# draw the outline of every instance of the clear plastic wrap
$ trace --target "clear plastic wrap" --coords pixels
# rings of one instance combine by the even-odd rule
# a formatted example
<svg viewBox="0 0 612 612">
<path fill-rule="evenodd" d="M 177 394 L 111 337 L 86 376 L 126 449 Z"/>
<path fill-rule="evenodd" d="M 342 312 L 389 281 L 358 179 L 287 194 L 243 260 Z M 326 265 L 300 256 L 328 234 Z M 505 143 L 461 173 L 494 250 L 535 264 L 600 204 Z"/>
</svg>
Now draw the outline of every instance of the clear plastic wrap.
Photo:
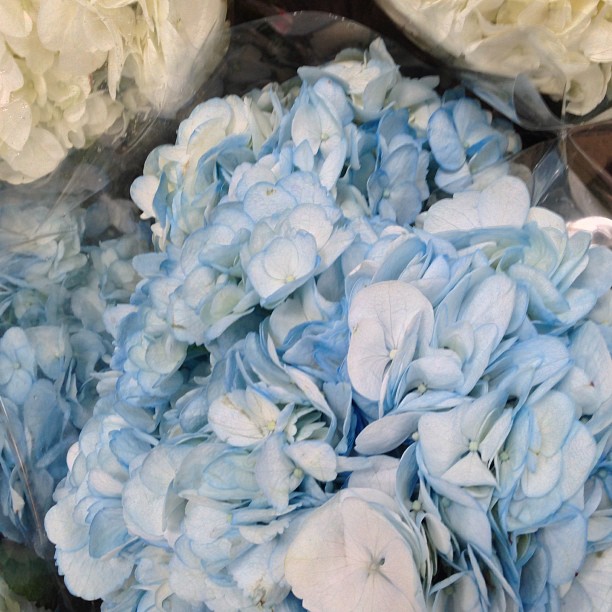
<svg viewBox="0 0 612 612">
<path fill-rule="evenodd" d="M 227 0 L 202 0 L 187 3 L 151 2 L 132 0 L 119 3 L 96 1 L 84 5 L 73 1 L 44 0 L 31 3 L 10 2 L 4 8 L 0 32 L 0 180 L 14 184 L 29 183 L 50 174 L 74 150 L 82 150 L 99 141 L 117 148 L 117 143 L 133 142 L 142 130 L 153 123 L 156 116 L 172 117 L 208 75 L 222 55 L 225 45 Z"/>
<path fill-rule="evenodd" d="M 144 155 L 160 142 L 173 142 L 179 119 L 186 119 L 196 104 L 217 96 L 240 95 L 273 81 L 286 82 L 294 77 L 298 67 L 323 64 L 347 47 L 365 50 L 377 35 L 365 26 L 323 13 L 298 13 L 279 16 L 232 28 L 226 57 L 176 120 L 147 119 L 144 125 L 132 124 L 133 136 L 108 149 L 100 145 L 67 160 L 53 175 L 32 185 L 0 187 L 0 219 L 0 384 L 3 391 L 0 418 L 2 432 L 0 522 L 4 536 L 23 543 L 47 559 L 52 551 L 41 519 L 52 504 L 51 491 L 66 474 L 66 453 L 92 414 L 97 385 L 114 384 L 103 377 L 113 354 L 112 314 L 128 308 L 139 277 L 131 266 L 132 257 L 154 249 L 148 225 L 138 221 L 136 208 L 126 200 L 133 178 L 141 172 Z M 609 122 L 586 127 L 565 128 L 561 134 L 498 161 L 527 182 L 533 206 L 544 206 L 561 214 L 571 228 L 591 231 L 595 242 L 611 246 L 610 162 L 605 144 L 611 130 Z M 386 46 L 405 76 L 421 78 L 436 71 L 395 43 Z M 530 107 L 523 92 L 512 102 L 521 126 L 540 125 L 543 115 L 529 116 L 537 107 Z M 431 195 L 428 205 L 449 195 L 451 183 Z M 26 374 L 12 382 L 7 373 L 10 368 Z M 453 84 L 447 75 L 439 86 L 443 91 Z M 100 491 L 109 484 L 98 473 Z M 67 456 L 72 469 L 75 456 Z M 539 95 L 534 104 L 544 104 Z M 48 347 L 62 348 L 54 353 Z"/>
<path fill-rule="evenodd" d="M 612 176 L 610 172 L 610 151 L 606 144 L 612 125 L 607 121 L 586 126 L 578 126 L 568 129 L 560 136 L 546 140 L 524 150 L 511 160 L 517 175 L 521 176 L 522 169 L 528 169 L 526 177 L 530 185 L 532 194 L 532 205 L 545 207 L 559 214 L 566 220 L 571 231 L 583 230 L 591 232 L 595 243 L 612 246 Z"/>
<path fill-rule="evenodd" d="M 559 130 L 567 126 L 608 119 L 612 102 L 610 95 L 610 74 L 612 58 L 610 54 L 610 11 L 609 6 L 595 3 L 577 5 L 571 2 L 532 2 L 460 3 L 449 0 L 426 2 L 419 0 L 375 0 L 378 5 L 412 42 L 446 66 L 480 97 L 520 125 L 531 130 Z"/>
</svg>

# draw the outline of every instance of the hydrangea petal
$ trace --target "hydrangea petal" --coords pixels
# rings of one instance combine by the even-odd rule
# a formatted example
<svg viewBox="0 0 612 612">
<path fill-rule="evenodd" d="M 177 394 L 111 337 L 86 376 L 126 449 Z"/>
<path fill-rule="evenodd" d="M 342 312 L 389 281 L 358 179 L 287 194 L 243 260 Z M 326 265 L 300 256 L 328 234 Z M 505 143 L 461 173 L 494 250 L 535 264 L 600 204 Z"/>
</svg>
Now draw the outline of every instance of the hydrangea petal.
<svg viewBox="0 0 612 612">
<path fill-rule="evenodd" d="M 347 359 L 349 376 L 355 389 L 369 399 L 377 400 L 379 395 L 385 369 L 395 356 L 409 330 L 423 343 L 429 343 L 433 327 L 433 310 L 429 301 L 416 289 L 405 283 L 389 281 L 375 284 L 358 292 L 351 304 L 348 320 L 352 333 Z M 413 325 L 419 330 L 412 330 Z"/>
<path fill-rule="evenodd" d="M 367 426 L 360 432 L 355 441 L 355 448 L 357 452 L 367 455 L 373 455 L 385 453 L 396 448 L 417 430 L 417 426 L 421 415 L 416 412 L 405 412 L 403 413 L 387 415 L 380 419 L 374 421 Z"/>
<path fill-rule="evenodd" d="M 448 112 L 444 109 L 439 109 L 433 113 L 429 121 L 427 131 L 429 143 L 433 154 L 437 161 L 443 169 L 451 172 L 459 169 L 466 161 L 464 148 L 457 133 L 453 122 Z"/>
<path fill-rule="evenodd" d="M 584 517 L 578 515 L 569 519 L 544 528 L 541 533 L 541 541 L 546 548 L 550 562 L 549 575 L 548 579 L 552 585 L 559 586 L 571 582 L 582 564 L 586 551 L 587 540 L 586 533 L 587 526 Z"/>
<path fill-rule="evenodd" d="M 588 611 L 604 610 L 609 603 L 612 592 L 612 584 L 610 580 L 612 573 L 612 547 L 607 549 L 588 555 L 573 581 L 569 591 L 562 600 L 562 608 L 564 612 L 584 606 Z"/>
<path fill-rule="evenodd" d="M 387 610 L 398 606 L 406 610 L 422 610 L 425 606 L 419 577 L 411 549 L 392 522 L 368 500 L 377 501 L 369 489 L 348 489 L 338 493 L 326 504 L 311 514 L 289 547 L 285 563 L 286 578 L 295 594 L 303 600 L 306 607 L 312 610 L 340 610 L 371 609 L 381 606 Z M 363 492 L 368 496 L 362 499 Z"/>
<path fill-rule="evenodd" d="M 282 511 L 287 508 L 289 501 L 289 495 L 299 484 L 303 477 L 303 472 L 297 469 L 285 451 L 286 445 L 281 434 L 275 434 L 268 438 L 260 451 L 255 469 L 257 483 L 272 506 Z"/>
<path fill-rule="evenodd" d="M 280 411 L 274 404 L 260 394 L 249 389 L 245 391 L 234 391 L 215 400 L 209 408 L 208 419 L 215 432 L 220 439 L 236 446 L 248 446 L 263 440 L 275 430 Z"/>
<path fill-rule="evenodd" d="M 297 466 L 316 479 L 325 482 L 334 480 L 337 476 L 336 467 L 336 456 L 333 448 L 328 444 L 324 442 L 315 440 L 304 440 L 293 443 L 286 447 L 285 452 Z"/>
<path fill-rule="evenodd" d="M 65 551 L 61 549 L 56 551 L 56 560 L 68 589 L 74 594 L 84 599 L 93 600 L 103 597 L 119 588 L 129 577 L 133 569 L 133 562 L 129 557 L 115 556 L 98 559 L 91 557 L 87 548 L 82 548 L 74 551 Z"/>
</svg>

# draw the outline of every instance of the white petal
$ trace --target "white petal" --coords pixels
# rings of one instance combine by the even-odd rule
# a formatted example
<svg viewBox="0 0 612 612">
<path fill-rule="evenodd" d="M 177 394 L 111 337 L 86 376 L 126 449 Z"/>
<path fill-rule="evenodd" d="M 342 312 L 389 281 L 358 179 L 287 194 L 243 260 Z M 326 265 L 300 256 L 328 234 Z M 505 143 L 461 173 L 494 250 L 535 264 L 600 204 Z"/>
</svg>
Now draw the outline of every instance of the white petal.
<svg viewBox="0 0 612 612">
<path fill-rule="evenodd" d="M 547 550 L 550 562 L 548 581 L 556 587 L 571 581 L 582 564 L 586 551 L 586 521 L 581 514 L 573 518 L 550 526 L 543 529 L 540 535 L 543 543 Z"/>
<path fill-rule="evenodd" d="M 455 463 L 445 472 L 440 477 L 459 486 L 470 487 L 495 486 L 496 482 L 495 478 L 480 458 L 477 452 L 471 452 Z"/>
<path fill-rule="evenodd" d="M 606 549 L 589 555 L 580 569 L 569 593 L 562 603 L 562 612 L 572 612 L 585 604 L 585 609 L 594 612 L 606 610 L 612 600 L 612 546 Z M 580 595 L 575 600 L 572 596 L 576 589 Z M 591 603 L 591 608 L 586 607 L 587 600 Z"/>
<path fill-rule="evenodd" d="M 305 440 L 291 444 L 285 448 L 285 452 L 297 466 L 316 479 L 325 482 L 334 480 L 337 476 L 336 467 L 336 456 L 332 447 L 328 444 L 324 442 L 315 440 Z"/>
<path fill-rule="evenodd" d="M 296 470 L 295 466 L 285 452 L 286 445 L 281 434 L 275 434 L 266 440 L 258 457 L 255 472 L 256 481 L 269 502 L 273 507 L 280 511 L 285 510 L 289 503 L 289 495 L 299 484 L 303 477 L 301 470 Z"/>
<path fill-rule="evenodd" d="M 430 302 L 420 291 L 405 283 L 398 281 L 387 281 L 374 284 L 359 291 L 352 301 L 349 313 L 348 321 L 352 334 L 347 359 L 349 376 L 354 387 L 359 393 L 372 400 L 378 399 L 385 369 L 400 348 L 407 334 L 413 332 L 422 344 L 429 344 L 433 328 L 433 309 Z"/>
<path fill-rule="evenodd" d="M 456 194 L 452 199 L 448 198 L 440 200 L 432 205 L 425 214 L 423 228 L 430 233 L 435 233 L 458 230 L 465 230 L 474 228 L 479 226 L 478 208 L 479 196 L 477 192 L 468 192 Z"/>
<path fill-rule="evenodd" d="M 478 206 L 479 223 L 480 227 L 490 227 L 505 226 L 522 227 L 525 223 L 530 206 L 530 195 L 526 185 L 520 178 L 509 176 L 504 176 L 485 188 L 480 195 Z"/>
<path fill-rule="evenodd" d="M 427 470 L 434 476 L 439 476 L 447 470 L 467 451 L 468 443 L 461 434 L 461 414 L 456 408 L 444 413 L 427 413 L 422 416 L 418 424 L 419 442 Z"/>
<path fill-rule="evenodd" d="M 357 496 L 359 489 L 348 489 L 338 493 L 327 503 L 309 516 L 289 548 L 285 562 L 286 578 L 295 594 L 304 600 L 304 607 L 314 611 L 393 610 L 417 611 L 425 609 L 420 579 L 411 549 L 395 527 L 381 511 Z"/>
<path fill-rule="evenodd" d="M 90 556 L 87 547 L 72 551 L 56 550 L 56 559 L 60 572 L 64 576 L 64 580 L 69 591 L 73 594 L 84 599 L 93 600 L 101 598 L 121 587 L 124 581 L 128 579 L 133 569 L 134 564 L 132 559 L 120 556 L 115 556 L 99 559 L 95 559 Z"/>
<path fill-rule="evenodd" d="M 421 415 L 415 412 L 408 412 L 404 413 L 387 415 L 382 418 L 372 422 L 363 429 L 357 437 L 355 443 L 355 449 L 359 454 L 373 455 L 388 452 L 396 448 L 415 432 Z"/>
<path fill-rule="evenodd" d="M 248 446 L 256 443 L 264 439 L 274 431 L 280 410 L 267 399 L 251 390 L 247 391 L 236 391 L 223 395 L 212 403 L 209 409 L 208 420 L 214 431 L 219 438 L 234 446 Z"/>
</svg>

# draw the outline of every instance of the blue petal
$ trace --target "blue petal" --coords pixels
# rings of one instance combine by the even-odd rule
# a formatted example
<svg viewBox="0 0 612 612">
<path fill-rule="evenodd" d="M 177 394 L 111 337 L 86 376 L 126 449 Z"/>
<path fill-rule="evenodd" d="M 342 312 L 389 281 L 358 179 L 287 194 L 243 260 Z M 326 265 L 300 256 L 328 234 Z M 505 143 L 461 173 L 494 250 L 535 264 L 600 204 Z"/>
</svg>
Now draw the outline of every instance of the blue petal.
<svg viewBox="0 0 612 612">
<path fill-rule="evenodd" d="M 450 115 L 445 109 L 439 109 L 433 113 L 429 121 L 427 131 L 429 143 L 432 153 L 441 168 L 448 172 L 454 172 L 459 170 L 466 161 L 465 151 Z"/>
</svg>

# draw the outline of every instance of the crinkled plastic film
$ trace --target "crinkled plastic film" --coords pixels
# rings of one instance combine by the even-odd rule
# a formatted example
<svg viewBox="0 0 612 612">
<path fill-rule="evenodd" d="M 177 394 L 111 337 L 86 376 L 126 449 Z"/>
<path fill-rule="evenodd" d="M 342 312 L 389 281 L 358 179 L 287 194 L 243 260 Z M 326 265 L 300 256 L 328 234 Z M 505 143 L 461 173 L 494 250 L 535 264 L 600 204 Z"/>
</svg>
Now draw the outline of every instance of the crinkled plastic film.
<svg viewBox="0 0 612 612">
<path fill-rule="evenodd" d="M 443 14 L 447 23 L 436 26 L 437 30 L 449 28 L 446 40 L 434 40 L 428 30 L 436 20 L 432 14 L 428 21 L 421 23 L 420 11 L 413 7 L 419 3 L 409 0 L 376 0 L 377 4 L 401 30 L 410 42 L 416 45 L 444 70 L 449 70 L 477 95 L 519 125 L 529 130 L 561 131 L 569 126 L 601 121 L 609 119 L 612 109 L 609 84 L 602 96 L 594 96 L 592 102 L 584 105 L 584 112 L 572 112 L 572 98 L 571 85 L 568 81 L 572 69 L 563 70 L 557 60 L 556 53 L 565 52 L 564 46 L 553 38 L 558 24 L 550 26 L 551 35 L 542 46 L 551 45 L 547 52 L 543 48 L 533 51 L 535 59 L 531 62 L 531 56 L 519 57 L 514 63 L 508 62 L 504 76 L 499 71 L 500 67 L 493 62 L 490 70 L 480 70 L 475 66 L 487 56 L 486 52 L 474 60 L 466 59 L 466 54 L 472 53 L 482 41 L 466 33 L 465 46 L 458 40 L 461 29 L 458 24 L 477 15 L 479 23 L 487 22 L 483 29 L 491 39 L 482 39 L 492 50 L 499 35 L 499 45 L 505 44 L 506 37 L 514 35 L 516 49 L 520 49 L 519 43 L 529 50 L 534 44 L 531 39 L 545 34 L 545 28 L 529 27 L 523 22 L 512 29 L 505 24 L 496 32 L 484 15 L 499 9 L 502 3 L 497 3 L 495 7 L 465 6 L 465 3 L 423 3 L 424 11 L 440 9 L 439 19 Z M 556 83 L 557 92 L 554 98 L 540 92 L 537 83 L 546 81 Z M 567 11 L 575 11 L 577 23 L 583 17 L 580 9 L 565 5 L 563 18 L 567 19 Z M 605 6 L 601 14 L 593 18 L 593 23 L 604 22 Z M 601 58 L 603 75 L 610 66 Z M 583 34 L 574 34 L 574 41 L 580 41 Z M 598 61 L 593 60 L 591 66 L 598 67 Z M 516 71 L 518 66 L 524 67 L 524 72 Z M 581 69 L 587 60 L 582 58 Z M 467 15 L 473 9 L 474 15 Z M 572 29 L 566 24 L 569 33 Z M 528 7 L 528 2 L 521 4 Z"/>
<path fill-rule="evenodd" d="M 50 176 L 25 186 L 0 185 L 0 314 L 4 318 L 0 328 L 3 334 L 10 325 L 6 318 L 11 291 L 16 287 L 23 289 L 26 279 L 15 279 L 9 272 L 19 257 L 33 257 L 27 243 L 15 231 L 5 228 L 2 220 L 17 210 L 31 235 L 58 243 L 83 230 L 82 225 L 90 222 L 100 229 L 80 238 L 88 249 L 101 240 L 111 240 L 131 232 L 146 232 L 133 211 L 122 216 L 120 206 L 131 207 L 125 200 L 132 180 L 140 172 L 145 155 L 157 144 L 173 141 L 178 121 L 188 115 L 195 104 L 215 96 L 239 94 L 273 81 L 283 82 L 294 77 L 299 65 L 316 65 L 329 60 L 346 47 L 365 48 L 378 35 L 365 26 L 323 13 L 298 13 L 281 15 L 233 28 L 226 56 L 212 75 L 174 120 L 150 115 L 132 122 L 126 135 L 109 146 L 99 143 L 86 151 L 74 153 Z M 606 122 L 570 128 L 564 118 L 556 117 L 528 81 L 521 78 L 511 82 L 473 73 L 463 73 L 464 82 L 485 101 L 526 129 L 534 127 L 556 130 L 562 128 L 558 136 L 535 144 L 504 163 L 511 164 L 513 173 L 526 179 L 530 187 L 533 205 L 545 206 L 561 214 L 573 228 L 591 231 L 596 242 L 612 246 L 611 158 L 606 143 L 612 131 L 612 123 Z M 0 417 L 2 428 L 1 478 L 8 482 L 11 478 L 20 480 L 20 488 L 33 510 L 27 520 L 17 526 L 12 539 L 19 540 L 45 558 L 52 554 L 41 522 L 50 501 L 36 499 L 35 468 L 24 450 L 28 445 L 9 403 L 2 398 Z M 388 49 L 407 76 L 424 76 L 437 72 L 400 45 L 389 43 Z M 35 224 L 46 222 L 55 216 L 57 221 L 49 233 L 36 233 Z M 41 206 L 41 201 L 47 203 L 48 215 L 41 217 L 30 213 Z M 92 222 L 91 215 L 105 215 L 105 221 Z M 447 75 L 443 81 L 443 88 L 451 81 Z M 76 211 L 79 222 L 71 226 Z M 12 455 L 12 465 L 7 464 L 8 453 Z M 444 194 L 432 194 L 434 200 Z"/>
<path fill-rule="evenodd" d="M 228 28 L 224 23 L 227 2 L 213 2 L 217 15 L 209 21 L 210 33 L 198 49 L 190 38 L 190 56 L 182 55 L 180 87 L 174 74 L 164 76 L 162 70 L 152 75 L 150 97 L 134 90 L 134 75 L 122 76 L 116 94 L 116 105 L 124 104 L 124 111 L 107 131 L 64 150 L 64 157 L 50 173 L 43 164 L 37 168 L 36 156 L 29 158 L 31 173 L 9 168 L 1 154 L 2 169 L 0 184 L 0 345 L 0 375 L 4 389 L 10 388 L 14 396 L 0 395 L 0 609 L 96 609 L 96 604 L 78 604 L 67 592 L 53 565 L 53 548 L 45 535 L 44 517 L 51 504 L 54 487 L 65 474 L 67 453 L 92 409 L 86 397 L 95 389 L 97 373 L 105 367 L 112 351 L 112 337 L 102 332 L 102 320 L 93 321 L 96 304 L 88 302 L 88 284 L 102 270 L 108 300 L 119 303 L 130 299 L 121 282 L 126 281 L 131 291 L 136 280 L 126 269 L 126 259 L 150 247 L 148 226 L 138 219 L 138 212 L 129 199 L 129 185 L 141 171 L 147 152 L 174 137 L 181 107 L 190 105 L 195 92 L 207 78 L 226 50 Z M 57 338 L 60 365 L 38 357 L 32 366 L 32 336 L 40 335 L 38 343 L 53 348 L 53 340 Z M 91 98 L 107 96 L 106 65 L 90 76 Z M 0 146 L 17 128 L 10 100 L 0 123 Z M 7 383 L 7 366 L 34 380 L 27 397 L 23 397 L 18 384 Z M 77 354 L 96 333 L 104 345 L 97 355 Z M 14 365 L 5 359 L 8 344 L 13 348 Z M 33 156 L 31 149 L 26 149 L 18 155 Z M 69 347 L 60 343 L 69 337 Z M 39 419 L 33 413 L 40 408 Z"/>
<path fill-rule="evenodd" d="M 194 100 L 203 101 L 212 97 L 232 94 L 241 95 L 254 88 L 261 87 L 270 82 L 283 82 L 295 77 L 297 69 L 302 66 L 315 66 L 331 60 L 341 51 L 347 48 L 365 49 L 379 34 L 366 26 L 345 18 L 322 12 L 306 11 L 293 13 L 284 13 L 231 27 L 229 48 L 223 60 L 213 74 L 196 94 Z M 409 51 L 405 45 L 386 40 L 387 48 L 406 74 L 416 77 L 434 73 L 434 69 Z M 190 114 L 187 107 L 181 118 Z"/>
<path fill-rule="evenodd" d="M 127 247 L 132 254 L 148 248 L 148 227 L 139 218 L 131 202 L 118 196 L 126 186 L 120 179 L 123 169 L 112 162 L 119 156 L 115 148 L 102 156 L 103 149 L 69 157 L 53 175 L 29 185 L 3 186 L 0 191 L 0 377 L 7 384 L 7 367 L 26 374 L 32 383 L 26 396 L 9 381 L 0 397 L 0 572 L 15 597 L 11 602 L 33 601 L 47 609 L 76 610 L 54 568 L 52 548 L 45 533 L 44 517 L 52 502 L 53 489 L 65 474 L 67 453 L 92 409 L 90 397 L 95 388 L 97 373 L 104 368 L 112 348 L 112 339 L 102 331 L 96 310 L 96 297 L 88 288 L 97 270 L 104 274 L 110 297 L 113 276 L 125 277 L 124 262 L 115 256 Z M 93 337 L 98 344 L 98 354 L 88 355 L 82 352 Z M 52 351 L 57 351 L 56 364 L 48 360 Z M 109 255 L 117 261 L 103 261 Z"/>
<path fill-rule="evenodd" d="M 569 231 L 585 230 L 592 233 L 594 243 L 612 246 L 612 182 L 610 150 L 606 145 L 612 126 L 609 121 L 587 126 L 578 126 L 568 129 L 560 136 L 537 144 L 519 153 L 511 162 L 519 176 L 524 169 L 528 170 L 526 177 L 532 193 L 532 205 L 543 206 L 561 215 L 567 221 Z"/>
</svg>

